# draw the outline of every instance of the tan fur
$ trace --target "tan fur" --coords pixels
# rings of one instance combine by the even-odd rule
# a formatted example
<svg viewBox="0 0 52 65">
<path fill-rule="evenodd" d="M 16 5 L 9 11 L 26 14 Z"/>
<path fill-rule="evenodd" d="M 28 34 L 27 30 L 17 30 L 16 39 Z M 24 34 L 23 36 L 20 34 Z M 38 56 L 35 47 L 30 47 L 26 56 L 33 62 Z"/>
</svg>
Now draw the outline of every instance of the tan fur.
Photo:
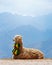
<svg viewBox="0 0 52 65">
<path fill-rule="evenodd" d="M 13 58 L 16 59 L 43 59 L 44 57 L 44 55 L 40 50 L 31 48 L 25 48 L 23 47 L 22 36 L 18 35 L 16 35 L 13 40 L 17 43 L 19 42 L 21 46 L 20 49 L 20 54 L 18 55 L 13 55 Z"/>
</svg>

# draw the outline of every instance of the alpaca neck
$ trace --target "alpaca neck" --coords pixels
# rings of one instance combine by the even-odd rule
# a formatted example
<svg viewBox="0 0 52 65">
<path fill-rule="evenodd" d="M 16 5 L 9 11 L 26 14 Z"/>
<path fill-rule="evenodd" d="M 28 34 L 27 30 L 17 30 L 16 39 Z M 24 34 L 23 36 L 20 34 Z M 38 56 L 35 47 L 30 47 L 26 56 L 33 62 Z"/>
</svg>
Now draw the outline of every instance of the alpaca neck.
<svg viewBox="0 0 52 65">
<path fill-rule="evenodd" d="M 23 43 L 22 42 L 18 42 L 20 45 L 19 49 L 20 53 L 22 52 L 23 48 Z"/>
<path fill-rule="evenodd" d="M 20 52 L 20 54 L 23 50 L 23 46 L 20 46 L 19 50 Z"/>
</svg>

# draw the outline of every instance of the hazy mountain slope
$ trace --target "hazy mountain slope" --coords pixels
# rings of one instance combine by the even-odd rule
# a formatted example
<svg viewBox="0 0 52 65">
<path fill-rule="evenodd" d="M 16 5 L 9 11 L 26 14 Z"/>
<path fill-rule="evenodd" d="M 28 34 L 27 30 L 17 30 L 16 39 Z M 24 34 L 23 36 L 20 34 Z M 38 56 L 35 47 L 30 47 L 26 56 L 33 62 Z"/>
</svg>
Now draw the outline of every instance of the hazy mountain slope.
<svg viewBox="0 0 52 65">
<path fill-rule="evenodd" d="M 14 35 L 19 34 L 21 34 L 23 37 L 24 46 L 27 47 L 37 48 L 43 51 L 44 52 L 46 57 L 50 57 L 51 59 L 52 55 L 52 49 L 51 51 L 52 47 L 51 48 L 52 44 L 52 40 L 51 42 L 52 38 L 52 21 L 51 23 L 52 19 L 52 15 L 50 15 L 52 14 L 48 15 L 44 16 L 46 15 L 34 18 L 29 16 L 27 16 L 23 17 L 25 16 L 13 15 L 9 13 L 3 13 L 1 14 L 0 15 L 0 54 L 1 54 L 0 58 L 1 58 L 5 57 L 3 58 L 12 57 L 12 51 L 11 53 L 12 49 L 13 40 L 12 39 Z M 41 29 L 43 30 L 40 30 Z"/>
</svg>

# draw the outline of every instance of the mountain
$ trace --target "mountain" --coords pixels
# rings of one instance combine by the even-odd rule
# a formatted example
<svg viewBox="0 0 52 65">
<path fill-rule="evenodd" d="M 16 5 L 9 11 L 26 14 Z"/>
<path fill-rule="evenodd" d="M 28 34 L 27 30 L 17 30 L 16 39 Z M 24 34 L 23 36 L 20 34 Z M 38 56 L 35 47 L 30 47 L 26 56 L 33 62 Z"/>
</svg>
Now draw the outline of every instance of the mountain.
<svg viewBox="0 0 52 65">
<path fill-rule="evenodd" d="M 26 25 L 29 24 L 29 23 L 31 20 L 30 19 L 32 19 L 31 17 L 28 17 L 26 16 L 26 17 L 20 15 L 14 15 L 10 13 L 5 12 L 5 13 L 0 13 L 0 28 L 1 28 L 0 30 L 2 31 L 2 30 L 5 31 L 7 28 L 9 32 L 9 30 L 15 29 L 17 27 L 22 25 Z M 28 20 L 29 22 L 27 22 Z M 1 30 L 1 29 L 3 29 Z"/>
<path fill-rule="evenodd" d="M 24 16 L 18 15 L 14 15 L 10 13 L 1 13 L 0 16 L 0 55 L 1 53 L 0 58 L 7 58 L 12 57 L 12 52 L 11 52 L 13 47 L 12 46 L 14 42 L 12 41 L 14 40 L 12 40 L 15 35 L 18 34 L 22 35 L 23 37 L 24 46 L 26 47 L 35 48 L 39 49 L 43 51 L 45 55 L 45 57 L 50 58 L 52 57 L 52 49 L 51 51 L 52 47 L 52 40 L 51 42 L 52 38 L 52 21 L 51 23 L 52 19 L 52 15 L 51 14 L 38 17 Z"/>
<path fill-rule="evenodd" d="M 15 15 L 10 13 L 4 12 L 6 13 L 0 13 L 0 31 L 5 31 L 6 29 L 10 31 L 11 30 L 16 28 L 17 27 L 25 25 L 30 25 L 40 30 L 43 30 L 52 29 L 52 14 L 40 16 L 38 17 L 25 16 L 19 15 Z"/>
<path fill-rule="evenodd" d="M 42 41 L 42 46 L 41 50 L 45 53 L 45 57 L 48 58 L 52 58 L 52 39 L 50 39 L 46 41 Z"/>
</svg>

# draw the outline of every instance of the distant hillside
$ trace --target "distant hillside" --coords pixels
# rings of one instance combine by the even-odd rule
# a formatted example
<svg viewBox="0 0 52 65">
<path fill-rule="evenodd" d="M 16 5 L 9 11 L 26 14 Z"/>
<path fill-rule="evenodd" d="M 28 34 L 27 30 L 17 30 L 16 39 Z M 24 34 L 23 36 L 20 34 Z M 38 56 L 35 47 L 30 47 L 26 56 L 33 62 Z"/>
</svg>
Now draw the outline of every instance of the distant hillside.
<svg viewBox="0 0 52 65">
<path fill-rule="evenodd" d="M 36 28 L 42 30 L 52 29 L 52 14 L 49 14 L 49 15 L 39 16 L 39 17 L 31 17 L 31 16 L 21 16 L 21 15 L 14 15 L 10 13 L 5 12 L 5 13 L 0 13 L 0 28 L 2 28 L 0 29 L 1 31 L 3 30 L 3 31 L 7 29 L 9 30 L 15 29 L 16 27 L 18 27 L 18 26 L 23 26 L 23 25 L 30 25 Z M 1 29 L 2 29 L 2 30 Z"/>
<path fill-rule="evenodd" d="M 12 48 L 13 43 L 14 43 L 12 39 L 13 39 L 14 35 L 19 34 L 23 36 L 23 40 L 24 44 L 25 47 L 36 48 L 40 49 L 41 50 L 45 53 L 45 57 L 51 58 L 52 56 L 52 40 L 51 42 L 52 38 L 52 21 L 51 23 L 52 19 L 52 15 L 51 14 L 49 15 L 42 16 L 34 18 L 29 16 L 24 16 L 26 17 L 17 15 L 13 15 L 10 13 L 1 13 L 0 16 L 0 55 L 1 53 L 0 58 L 7 58 L 12 57 L 12 51 L 11 53 L 13 46 Z M 45 22 L 44 25 L 43 27 L 42 25 L 42 30 L 38 29 L 41 27 L 43 20 Z M 41 22 L 41 26 L 40 24 Z"/>
</svg>

